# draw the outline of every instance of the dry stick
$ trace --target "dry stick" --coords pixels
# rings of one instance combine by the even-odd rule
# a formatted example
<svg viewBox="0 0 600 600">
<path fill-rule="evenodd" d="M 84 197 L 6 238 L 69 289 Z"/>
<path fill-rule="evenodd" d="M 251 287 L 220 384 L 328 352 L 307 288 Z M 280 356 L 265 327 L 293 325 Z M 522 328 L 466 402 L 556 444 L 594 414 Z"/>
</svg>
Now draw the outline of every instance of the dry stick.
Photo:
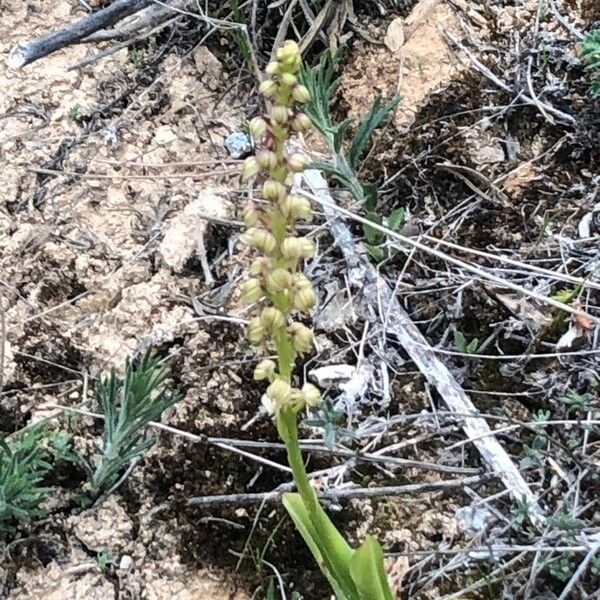
<svg viewBox="0 0 600 600">
<path fill-rule="evenodd" d="M 251 453 L 224 443 L 212 440 L 210 437 L 203 435 L 197 435 L 157 422 L 152 421 L 147 424 L 153 428 L 167 431 L 186 438 L 196 443 L 212 445 L 219 448 L 239 455 L 275 468 L 279 470 L 291 473 L 291 469 L 287 466 Z M 105 415 L 92 412 L 84 409 L 55 404 L 50 404 L 48 408 L 61 410 L 65 412 L 71 412 L 96 419 L 103 420 Z"/>
<path fill-rule="evenodd" d="M 67 71 L 82 69 L 117 52 L 130 46 L 133 44 L 148 38 L 179 20 L 179 15 L 165 20 L 154 27 L 144 32 L 130 38 L 95 54 L 87 57 L 68 67 Z M 84 41 L 89 41 L 87 37 Z"/>
<path fill-rule="evenodd" d="M 89 173 L 85 172 L 81 173 L 70 171 L 41 168 L 30 168 L 31 172 L 57 177 L 79 178 L 83 179 L 98 180 L 111 180 L 115 179 L 128 180 L 147 180 L 176 179 L 195 179 L 215 176 L 238 175 L 239 177 L 240 168 L 224 169 L 217 169 L 207 172 L 200 173 L 196 172 L 182 173 L 137 175 L 123 174 Z"/>
<path fill-rule="evenodd" d="M 331 222 L 330 228 L 336 244 L 342 251 L 347 262 L 350 280 L 361 287 L 364 297 L 377 315 L 379 305 L 387 307 L 387 330 L 396 337 L 427 380 L 437 391 L 449 409 L 456 412 L 477 415 L 478 411 L 449 370 L 438 358 L 424 337 L 397 300 L 389 286 L 369 260 L 366 253 L 355 241 L 350 231 L 337 214 L 338 208 L 327 190 L 327 184 L 320 172 L 315 170 L 307 170 L 301 176 L 312 191 L 311 197 L 315 197 L 320 203 Z M 481 417 L 464 420 L 462 429 L 478 450 L 489 469 L 500 477 L 505 486 L 517 501 L 528 503 L 530 520 L 536 524 L 543 524 L 546 518 L 539 506 L 536 495 L 532 492 L 515 464 L 495 437 L 487 422 Z"/>
<path fill-rule="evenodd" d="M 438 492 L 459 487 L 469 486 L 482 482 L 484 478 L 477 476 L 455 479 L 445 481 L 403 485 L 404 486 L 390 486 L 366 488 L 341 488 L 328 490 L 318 494 L 320 499 L 328 501 L 339 501 L 352 498 L 371 498 L 385 496 L 396 496 L 432 492 Z M 204 508 L 218 506 L 247 506 L 265 502 L 266 503 L 279 502 L 285 490 L 276 490 L 271 492 L 259 493 L 237 494 L 194 497 L 189 499 L 186 503 L 190 506 L 198 506 Z"/>
<path fill-rule="evenodd" d="M 149 27 L 153 27 L 172 17 L 178 7 L 183 7 L 189 0 L 173 0 L 173 6 L 168 6 L 153 4 L 142 10 L 129 22 L 119 28 L 100 30 L 88 36 L 82 41 L 86 43 L 93 43 L 103 41 L 109 41 L 117 39 L 129 41 L 130 37 L 138 32 L 142 29 Z"/>
<path fill-rule="evenodd" d="M 109 6 L 95 13 L 85 16 L 73 24 L 42 38 L 30 42 L 20 43 L 13 47 L 7 60 L 8 66 L 12 68 L 20 68 L 37 60 L 53 53 L 63 48 L 80 42 L 88 36 L 100 30 L 113 25 L 122 19 L 139 11 L 151 4 L 154 0 L 117 0 Z"/>
</svg>

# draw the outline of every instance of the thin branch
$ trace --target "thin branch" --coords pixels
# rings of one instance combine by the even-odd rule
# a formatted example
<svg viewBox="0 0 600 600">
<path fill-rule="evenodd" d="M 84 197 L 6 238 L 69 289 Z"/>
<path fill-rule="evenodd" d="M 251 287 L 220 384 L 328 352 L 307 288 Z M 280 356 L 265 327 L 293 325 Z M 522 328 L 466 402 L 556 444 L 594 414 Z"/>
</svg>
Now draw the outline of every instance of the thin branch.
<svg viewBox="0 0 600 600">
<path fill-rule="evenodd" d="M 154 0 L 117 0 L 104 9 L 81 18 L 73 24 L 42 38 L 29 42 L 17 44 L 10 52 L 7 62 L 9 67 L 17 69 L 55 52 L 67 46 L 75 44 L 99 30 L 112 26 L 122 19 L 139 11 L 151 4 Z"/>
<path fill-rule="evenodd" d="M 436 482 L 429 482 L 418 484 L 411 484 L 400 486 L 390 486 L 363 488 L 344 488 L 332 489 L 318 493 L 320 500 L 338 502 L 344 500 L 355 498 L 365 499 L 385 496 L 388 497 L 422 493 L 441 492 L 451 489 L 479 484 L 485 479 L 480 476 L 474 476 L 465 478 Z M 269 492 L 259 493 L 221 495 L 194 497 L 187 501 L 187 505 L 205 508 L 219 506 L 249 506 L 262 503 L 278 503 L 285 492 L 283 489 Z"/>
</svg>

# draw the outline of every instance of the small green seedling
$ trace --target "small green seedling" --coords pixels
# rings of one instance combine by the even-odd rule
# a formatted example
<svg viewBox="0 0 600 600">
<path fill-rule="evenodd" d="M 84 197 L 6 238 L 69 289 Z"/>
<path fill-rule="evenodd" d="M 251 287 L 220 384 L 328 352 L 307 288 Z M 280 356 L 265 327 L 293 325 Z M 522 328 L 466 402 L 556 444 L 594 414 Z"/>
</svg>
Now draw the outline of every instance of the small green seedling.
<svg viewBox="0 0 600 600">
<path fill-rule="evenodd" d="M 378 263 L 390 258 L 396 253 L 386 246 L 386 237 L 381 231 L 369 225 L 363 224 L 363 231 L 365 236 L 366 248 L 374 260 Z M 376 208 L 377 207 L 376 196 L 371 201 L 372 195 L 367 201 L 365 205 L 366 211 L 366 218 L 378 225 L 382 225 L 394 232 L 398 232 L 404 224 L 405 220 L 405 211 L 403 207 L 393 210 L 387 218 L 381 217 Z"/>
<path fill-rule="evenodd" d="M 72 452 L 70 448 L 70 438 L 62 432 L 55 432 L 40 426 L 35 426 L 14 434 L 10 440 L 0 438 L 0 539 L 3 534 L 14 531 L 18 523 L 28 523 L 44 515 L 43 503 L 53 489 L 45 485 L 45 481 L 59 460 L 72 460 Z"/>
<path fill-rule="evenodd" d="M 475 354 L 479 347 L 479 338 L 473 338 L 469 343 L 464 335 L 461 331 L 455 330 L 454 333 L 454 344 L 456 348 L 460 353 L 467 354 Z"/>
<path fill-rule="evenodd" d="M 551 575 L 563 583 L 569 580 L 573 574 L 574 566 L 573 559 L 567 555 L 563 555 L 548 565 L 548 570 Z"/>
<path fill-rule="evenodd" d="M 574 410 L 582 411 L 586 412 L 594 410 L 594 407 L 591 402 L 591 398 L 590 394 L 581 394 L 573 390 L 572 390 L 563 398 L 563 402 L 568 405 Z"/>
<path fill-rule="evenodd" d="M 532 418 L 533 422 L 540 423 L 544 423 L 549 421 L 551 417 L 551 411 L 549 410 L 539 409 L 538 411 L 532 414 Z"/>
<path fill-rule="evenodd" d="M 103 572 L 108 569 L 109 565 L 113 564 L 114 560 L 109 551 L 107 550 L 103 550 L 98 553 L 96 560 L 96 564 L 99 570 Z"/>
<path fill-rule="evenodd" d="M 344 437 L 349 438 L 353 436 L 353 432 L 341 426 L 345 419 L 345 412 L 335 408 L 329 399 L 325 398 L 322 403 L 318 408 L 315 415 L 304 420 L 303 424 L 309 427 L 315 427 L 323 430 L 323 442 L 327 448 L 333 449 L 337 440 Z"/>
<path fill-rule="evenodd" d="M 583 529 L 584 525 L 580 518 L 575 517 L 567 510 L 563 508 L 555 513 L 549 520 L 549 524 L 553 527 L 557 529 L 565 532 L 570 539 L 575 539 L 575 536 Z"/>
<path fill-rule="evenodd" d="M 71 106 L 68 111 L 68 118 L 76 122 L 80 122 L 82 118 L 82 109 L 81 105 L 78 103 Z"/>
<path fill-rule="evenodd" d="M 524 444 L 522 457 L 520 463 L 521 469 L 526 470 L 525 469 L 541 467 L 543 464 L 544 455 L 547 445 L 547 438 L 543 435 L 536 435 L 530 445 Z"/>
<path fill-rule="evenodd" d="M 168 390 L 165 382 L 170 377 L 170 370 L 163 359 L 155 358 L 149 349 L 135 367 L 130 360 L 126 362 L 124 378 L 120 379 L 114 371 L 108 376 L 102 379 L 96 391 L 96 398 L 104 418 L 103 444 L 94 466 L 87 464 L 86 469 L 90 477 L 90 496 L 95 499 L 113 488 L 126 468 L 143 455 L 154 443 L 154 438 L 147 436 L 145 428 L 148 423 L 159 420 L 165 410 L 179 400 L 179 395 Z"/>
</svg>

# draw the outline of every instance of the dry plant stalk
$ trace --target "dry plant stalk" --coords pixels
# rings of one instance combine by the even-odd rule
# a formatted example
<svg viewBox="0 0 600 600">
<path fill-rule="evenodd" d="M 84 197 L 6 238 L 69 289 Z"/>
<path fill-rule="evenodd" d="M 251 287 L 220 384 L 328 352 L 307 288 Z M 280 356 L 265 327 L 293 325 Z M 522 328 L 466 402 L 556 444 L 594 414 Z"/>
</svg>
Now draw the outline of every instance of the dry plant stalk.
<svg viewBox="0 0 600 600">
<path fill-rule="evenodd" d="M 242 302 L 256 306 L 256 313 L 249 323 L 248 335 L 251 342 L 277 354 L 277 362 L 267 359 L 260 361 L 254 372 L 255 379 L 269 381 L 264 402 L 275 422 L 280 436 L 284 442 L 298 493 L 283 495 L 283 503 L 327 578 L 339 600 L 393 600 L 383 563 L 383 552 L 375 539 L 369 536 L 358 550 L 353 550 L 326 515 L 310 483 L 299 446 L 297 416 L 300 410 L 317 405 L 322 399 L 316 386 L 306 383 L 300 388 L 293 386 L 293 370 L 297 358 L 310 351 L 313 346 L 313 331 L 297 319 L 309 315 L 317 300 L 312 284 L 302 272 L 302 261 L 313 256 L 315 249 L 312 240 L 294 235 L 297 221 L 311 219 L 312 213 L 308 200 L 291 194 L 295 174 L 306 169 L 308 161 L 303 155 L 288 151 L 288 143 L 295 132 L 306 132 L 311 126 L 310 120 L 298 107 L 310 99 L 310 92 L 297 79 L 302 64 L 299 49 L 295 42 L 287 41 L 276 52 L 277 61 L 269 63 L 266 70 L 270 78 L 261 84 L 260 91 L 273 104 L 266 118 L 256 117 L 250 122 L 250 132 L 261 148 L 256 157 L 246 159 L 242 178 L 247 179 L 257 176 L 262 183 L 262 196 L 267 205 L 250 206 L 245 216 L 246 230 L 241 239 L 259 253 L 250 267 L 251 277 L 243 283 Z"/>
</svg>

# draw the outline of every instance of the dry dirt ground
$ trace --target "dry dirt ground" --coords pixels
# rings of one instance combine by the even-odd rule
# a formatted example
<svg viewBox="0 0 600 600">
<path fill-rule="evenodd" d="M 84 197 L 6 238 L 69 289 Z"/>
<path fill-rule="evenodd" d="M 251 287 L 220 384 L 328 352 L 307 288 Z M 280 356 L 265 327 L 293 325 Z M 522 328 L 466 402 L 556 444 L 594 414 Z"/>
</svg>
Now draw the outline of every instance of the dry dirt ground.
<svg viewBox="0 0 600 600">
<path fill-rule="evenodd" d="M 99 375 L 152 345 L 173 363 L 173 382 L 184 398 L 163 416 L 164 423 L 193 434 L 277 442 L 271 422 L 257 417 L 260 388 L 252 382 L 253 353 L 244 341 L 243 312 L 237 305 L 235 289 L 247 266 L 244 254 L 235 246 L 244 194 L 240 192 L 237 162 L 229 156 L 223 141 L 258 110 L 251 72 L 239 68 L 231 35 L 218 31 L 203 45 L 204 25 L 187 18 L 155 37 L 79 69 L 70 69 L 95 49 L 76 46 L 20 70 L 0 72 L 0 289 L 5 328 L 0 405 L 0 431 L 6 435 L 43 418 L 71 433 L 80 452 L 90 455 L 99 442 L 99 424 L 90 417 L 65 417 L 63 406 L 93 407 L 93 389 Z M 586 31 L 600 16 L 596 1 L 516 2 L 422 1 L 418 3 L 354 3 L 360 26 L 350 25 L 334 113 L 361 117 L 377 94 L 404 97 L 391 123 L 380 134 L 360 173 L 382 184 L 384 214 L 401 205 L 409 210 L 404 234 L 421 233 L 598 282 L 598 108 L 579 60 L 577 38 L 558 21 L 554 9 L 577 31 Z M 534 544 L 581 547 L 583 537 L 598 532 L 599 437 L 597 428 L 581 429 L 575 421 L 598 419 L 598 333 L 593 324 L 562 316 L 547 305 L 494 285 L 438 258 L 403 248 L 381 267 L 408 312 L 494 427 L 535 420 L 541 411 L 568 424 L 535 431 L 528 427 L 506 430 L 499 437 L 552 517 L 542 534 L 529 526 L 497 481 L 485 479 L 467 489 L 346 503 L 332 514 L 354 542 L 371 532 L 383 542 L 405 598 L 557 598 L 585 552 L 539 553 Z M 5 598 L 133 599 L 264 598 L 274 569 L 282 573 L 289 597 L 294 590 L 308 599 L 326 598 L 323 581 L 283 512 L 272 507 L 193 510 L 185 505 L 190 496 L 270 490 L 287 481 L 286 474 L 223 449 L 161 432 L 156 444 L 115 494 L 98 507 L 82 510 L 76 502 L 82 474 L 65 475 L 46 518 L 15 537 L 0 567 Z M 437 415 L 445 406 L 394 340 L 368 338 L 365 358 L 358 355 L 367 330 L 349 306 L 342 262 L 323 227 L 318 234 L 322 254 L 313 269 L 323 307 L 316 316 L 320 352 L 305 367 L 361 361 L 376 374 L 358 404 L 348 408 L 341 427 L 355 432 L 344 444 L 415 463 L 363 465 L 316 452 L 311 458 L 311 471 L 339 465 L 321 484 L 352 480 L 365 486 L 433 482 L 487 471 L 463 435 L 459 416 Z M 35 38 L 84 14 L 77 0 L 0 0 L 0 60 L 18 40 Z M 547 297 L 574 286 L 459 251 L 453 254 Z M 570 598 L 597 598 L 600 564 L 577 579 Z M 570 300 L 598 316 L 598 291 L 582 288 Z M 478 558 L 463 551 L 497 542 L 510 545 L 510 553 Z M 540 95 L 537 105 L 512 92 L 528 89 L 528 79 Z M 283 463 L 281 450 L 269 448 L 255 453 Z M 566 403 L 573 393 L 585 398 L 585 406 Z M 510 87 L 504 89 L 486 75 L 487 68 Z M 459 335 L 477 346 L 466 352 Z M 574 118 L 566 122 L 547 105 Z M 560 346 L 568 330 L 576 340 Z"/>
</svg>

